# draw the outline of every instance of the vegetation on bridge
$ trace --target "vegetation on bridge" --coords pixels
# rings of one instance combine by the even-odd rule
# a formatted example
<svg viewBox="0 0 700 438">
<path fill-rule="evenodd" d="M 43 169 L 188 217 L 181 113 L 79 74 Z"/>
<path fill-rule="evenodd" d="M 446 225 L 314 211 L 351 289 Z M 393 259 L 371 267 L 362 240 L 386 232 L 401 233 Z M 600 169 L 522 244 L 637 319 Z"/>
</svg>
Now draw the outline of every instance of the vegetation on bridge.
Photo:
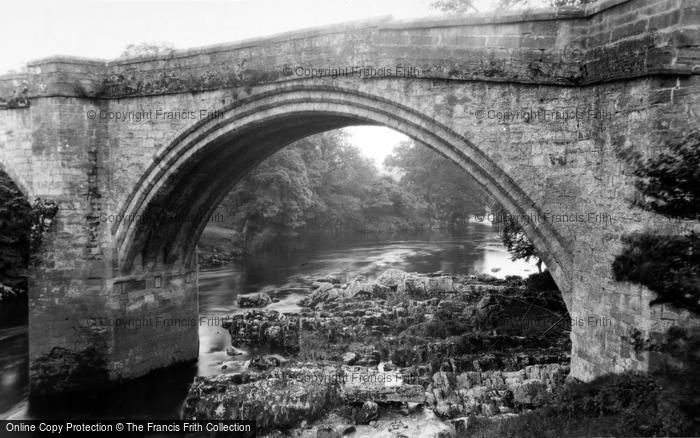
<svg viewBox="0 0 700 438">
<path fill-rule="evenodd" d="M 574 6 L 587 4 L 594 0 L 504 0 L 498 0 L 497 10 L 508 9 L 522 9 L 536 7 L 550 6 L 555 7 Z M 430 6 L 434 9 L 449 13 L 465 14 L 472 12 L 479 12 L 475 4 L 477 3 L 473 0 L 433 0 Z"/>
</svg>

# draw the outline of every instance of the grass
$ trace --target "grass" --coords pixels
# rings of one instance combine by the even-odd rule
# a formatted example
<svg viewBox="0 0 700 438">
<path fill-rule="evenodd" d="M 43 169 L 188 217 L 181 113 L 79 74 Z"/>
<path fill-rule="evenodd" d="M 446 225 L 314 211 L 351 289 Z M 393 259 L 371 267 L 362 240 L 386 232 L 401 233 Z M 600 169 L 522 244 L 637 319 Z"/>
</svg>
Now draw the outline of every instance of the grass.
<svg viewBox="0 0 700 438">
<path fill-rule="evenodd" d="M 572 382 L 552 393 L 543 407 L 517 416 L 496 419 L 492 418 L 471 418 L 465 436 L 485 438 L 498 437 L 561 437 L 638 436 L 700 436 L 700 417 L 697 369 L 693 370 L 669 370 L 649 374 L 639 373 L 608 374 L 589 382 Z"/>
<path fill-rule="evenodd" d="M 541 409 L 512 417 L 499 419 L 471 418 L 467 433 L 457 435 L 458 437 L 483 438 L 548 438 L 573 437 L 630 436 L 629 432 L 624 430 L 616 416 L 603 416 L 569 415 L 555 412 L 545 409 Z"/>
</svg>

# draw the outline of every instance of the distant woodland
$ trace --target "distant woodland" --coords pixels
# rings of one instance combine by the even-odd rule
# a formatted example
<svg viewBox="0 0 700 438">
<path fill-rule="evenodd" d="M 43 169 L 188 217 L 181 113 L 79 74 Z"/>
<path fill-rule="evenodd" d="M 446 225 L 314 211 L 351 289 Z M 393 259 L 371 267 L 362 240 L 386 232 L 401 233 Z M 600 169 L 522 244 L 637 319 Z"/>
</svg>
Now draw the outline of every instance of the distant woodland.
<svg viewBox="0 0 700 438">
<path fill-rule="evenodd" d="M 466 224 L 470 215 L 483 213 L 491 201 L 475 180 L 450 160 L 425 146 L 407 142 L 400 144 L 385 161 L 383 171 L 349 142 L 344 131 L 330 131 L 303 139 L 281 150 L 268 158 L 240 181 L 222 203 L 212 220 L 212 225 L 233 230 L 237 248 L 253 249 L 264 245 L 275 237 L 309 231 L 338 232 L 384 232 L 437 229 L 458 229 Z"/>
</svg>

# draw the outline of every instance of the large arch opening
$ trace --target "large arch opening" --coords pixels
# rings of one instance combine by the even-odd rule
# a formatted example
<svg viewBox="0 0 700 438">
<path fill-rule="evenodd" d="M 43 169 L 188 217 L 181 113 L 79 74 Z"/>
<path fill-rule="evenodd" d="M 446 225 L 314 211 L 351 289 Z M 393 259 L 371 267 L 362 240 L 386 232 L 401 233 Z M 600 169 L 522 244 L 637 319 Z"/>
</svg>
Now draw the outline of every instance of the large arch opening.
<svg viewBox="0 0 700 438">
<path fill-rule="evenodd" d="M 518 217 L 539 212 L 538 206 L 509 176 L 464 136 L 426 115 L 380 97 L 321 84 L 303 85 L 292 84 L 275 87 L 241 100 L 223 110 L 221 118 L 200 122 L 183 133 L 161 152 L 140 180 L 118 217 L 122 218 L 112 229 L 115 240 L 115 268 L 124 276 L 134 271 L 145 272 L 166 266 L 193 269 L 196 244 L 209 218 L 219 203 L 242 176 L 268 156 L 294 141 L 320 132 L 356 125 L 382 125 L 400 132 L 447 157 L 469 173 L 484 189 L 510 213 Z M 564 246 L 562 238 L 550 224 L 523 223 L 523 230 L 540 251 L 566 301 L 570 304 L 571 282 L 571 256 Z"/>
<path fill-rule="evenodd" d="M 489 194 L 512 214 L 522 216 L 538 211 L 535 202 L 501 169 L 464 136 L 426 115 L 378 97 L 325 85 L 285 85 L 272 88 L 239 101 L 224 110 L 222 117 L 197 123 L 182 133 L 157 156 L 153 163 L 143 174 L 116 217 L 122 219 L 110 229 L 113 244 L 112 277 L 106 280 L 105 291 L 109 300 L 108 315 L 128 321 L 152 321 L 144 326 L 113 326 L 104 350 L 110 379 L 116 381 L 145 375 L 152 370 L 196 358 L 200 352 L 197 344 L 200 334 L 192 326 L 164 327 L 158 322 L 168 318 L 181 321 L 198 317 L 197 288 L 197 271 L 196 246 L 203 231 L 216 208 L 237 182 L 269 156 L 300 139 L 322 132 L 359 125 L 384 126 L 405 134 L 421 147 L 427 147 L 440 154 L 472 177 Z M 524 231 L 540 251 L 566 302 L 570 305 L 570 257 L 559 235 L 549 224 L 523 223 Z M 432 323 L 433 337 L 441 337 L 453 328 Z M 532 311 L 527 303 L 521 308 L 524 313 Z"/>
<path fill-rule="evenodd" d="M 418 145 L 436 151 L 468 174 L 509 213 L 516 217 L 542 215 L 537 205 L 513 179 L 467 138 L 429 116 L 377 96 L 320 84 L 304 85 L 293 84 L 273 87 L 239 101 L 224 110 L 221 118 L 199 122 L 181 134 L 161 152 L 143 175 L 117 216 L 122 220 L 113 226 L 115 284 L 130 278 L 134 286 L 120 285 L 114 296 L 135 291 L 134 299 L 140 299 L 139 289 L 167 290 L 151 305 L 144 306 L 146 316 L 162 299 L 165 304 L 159 312 L 175 318 L 200 316 L 200 332 L 183 330 L 151 335 L 142 330 L 137 344 L 119 341 L 114 353 L 119 360 L 145 356 L 149 351 L 143 344 L 144 337 L 153 338 L 153 345 L 167 344 L 182 357 L 203 357 L 201 349 L 193 349 L 192 344 L 202 340 L 201 319 L 197 299 L 198 267 L 196 246 L 213 213 L 237 182 L 269 156 L 298 140 L 323 132 L 359 125 L 384 126 L 406 135 Z M 304 331 L 303 313 L 282 318 L 264 311 L 253 312 L 250 321 L 237 313 L 221 327 L 233 334 L 238 332 L 249 342 L 251 338 L 299 360 L 309 360 L 308 351 L 318 352 L 313 346 L 324 345 L 323 332 Z M 430 360 L 430 342 L 458 333 L 468 357 L 485 344 L 506 342 L 524 350 L 549 347 L 538 343 L 525 345 L 516 330 L 492 331 L 486 341 L 473 339 L 462 333 L 472 326 L 439 319 L 421 322 L 430 339 L 423 350 L 411 350 L 413 335 L 409 324 L 396 343 L 388 347 L 394 351 L 389 357 L 400 367 L 426 362 L 433 373 L 445 365 Z M 555 320 L 547 319 L 546 325 L 567 324 L 566 308 L 571 306 L 571 256 L 558 233 L 549 223 L 521 223 L 524 232 L 538 249 L 564 300 L 565 306 Z M 493 301 L 493 295 L 511 286 L 503 283 L 484 285 L 467 283 L 455 288 L 461 292 L 470 289 L 479 294 L 490 292 L 472 303 L 447 298 L 445 307 L 451 302 L 466 309 L 480 308 L 487 315 L 490 308 L 502 305 Z M 528 352 L 525 359 L 516 357 L 504 370 L 512 372 L 534 364 L 540 367 L 569 361 L 567 352 L 542 358 L 545 362 L 533 362 Z M 536 313 L 536 304 L 516 298 L 505 305 L 519 310 L 518 321 Z M 422 283 L 426 288 L 452 281 L 444 277 L 404 277 L 398 281 Z M 246 366 L 272 367 L 279 359 L 245 353 L 250 356 Z M 350 363 L 377 367 L 374 350 L 366 355 L 357 352 Z M 493 363 L 475 365 L 476 369 L 496 370 L 509 360 L 506 352 Z M 362 281 L 353 280 L 344 290 L 366 287 Z M 562 380 L 569 367 L 557 368 L 557 381 Z M 178 361 L 178 357 L 148 366 L 159 367 Z M 342 352 L 336 348 L 331 354 L 336 361 Z M 410 299 L 424 300 L 428 297 L 419 293 Z M 268 332 L 283 334 L 281 338 L 269 338 Z M 402 290 L 398 283 L 387 285 L 392 290 Z M 448 342 L 442 346 L 450 350 L 456 344 Z M 434 310 L 439 316 L 444 309 L 438 305 Z M 453 371 L 465 368 L 452 364 Z M 545 335 L 551 328 L 541 327 Z M 356 312 L 363 309 L 353 308 L 348 312 Z M 298 332 L 288 326 L 299 326 Z"/>
<path fill-rule="evenodd" d="M 339 307 L 388 298 L 392 307 L 403 308 L 411 299 L 422 300 L 429 298 L 437 300 L 426 314 L 453 303 L 455 308 L 440 313 L 446 325 L 413 318 L 410 329 L 399 325 L 386 329 L 399 337 L 414 336 L 411 349 L 419 350 L 431 342 L 455 343 L 455 339 L 491 339 L 494 334 L 532 338 L 545 334 L 538 344 L 493 346 L 498 360 L 487 365 L 493 368 L 504 366 L 502 360 L 519 354 L 531 356 L 551 347 L 553 351 L 568 353 L 568 317 L 560 293 L 551 281 L 535 286 L 536 279 L 548 278 L 549 271 L 537 274 L 533 264 L 513 260 L 501 241 L 497 218 L 493 227 L 485 217 L 494 218 L 492 201 L 464 171 L 451 160 L 385 127 L 365 126 L 329 131 L 302 139 L 271 155 L 241 179 L 209 220 L 197 247 L 199 314 L 205 321 L 243 316 L 264 318 L 274 312 L 303 316 L 312 311 L 324 313 L 331 318 L 339 316 Z M 274 352 L 299 360 L 312 357 L 305 348 L 298 352 L 288 346 L 268 345 L 267 340 L 238 335 L 251 327 L 248 320 L 230 332 L 205 323 L 199 327 L 200 350 L 198 368 L 200 375 L 248 372 L 250 360 Z M 382 358 L 394 357 L 397 366 L 411 367 L 427 358 L 408 349 L 389 344 Z M 318 338 L 315 355 L 333 357 L 334 352 L 365 348 L 342 340 Z M 429 274 L 435 287 L 425 294 L 397 280 L 397 295 L 378 293 L 389 276 L 422 286 Z M 448 354 L 461 363 L 493 352 L 486 344 L 482 349 L 459 349 Z M 386 131 L 397 138 L 390 153 L 367 150 L 372 146 L 386 149 Z M 459 309 L 477 304 L 484 297 L 480 314 L 460 314 Z M 374 138 L 359 137 L 351 133 L 364 130 L 374 132 Z M 297 336 L 302 340 L 313 334 L 303 329 Z M 346 325 L 341 332 L 350 333 L 358 326 Z M 565 356 L 551 356 L 546 360 L 559 361 Z M 373 163 L 365 161 L 371 156 L 380 158 Z M 385 314 L 377 320 L 389 321 Z"/>
</svg>

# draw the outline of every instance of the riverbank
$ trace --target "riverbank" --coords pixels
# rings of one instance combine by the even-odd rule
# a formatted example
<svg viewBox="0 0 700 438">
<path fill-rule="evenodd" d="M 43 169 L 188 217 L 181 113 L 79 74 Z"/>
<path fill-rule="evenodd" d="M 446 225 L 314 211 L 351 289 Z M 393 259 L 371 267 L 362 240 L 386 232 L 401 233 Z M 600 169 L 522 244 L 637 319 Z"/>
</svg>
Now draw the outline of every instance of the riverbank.
<svg viewBox="0 0 700 438">
<path fill-rule="evenodd" d="M 562 384 L 568 372 L 570 346 L 566 329 L 566 310 L 557 290 L 535 290 L 519 277 L 497 279 L 488 275 L 451 276 L 440 273 L 412 274 L 389 269 L 372 282 L 360 277 L 346 283 L 329 276 L 302 279 L 299 285 L 300 311 L 284 313 L 264 309 L 286 291 L 274 290 L 238 296 L 239 305 L 257 307 L 249 310 L 242 308 L 222 322 L 231 336 L 231 362 L 242 348 L 257 352 L 241 366 L 221 365 L 236 372 L 195 379 L 184 405 L 183 418 L 255 418 L 261 431 L 271 436 L 396 436 L 395 432 L 409 436 L 421 426 L 421 436 L 451 436 L 466 428 L 470 416 L 510 416 L 538 406 L 546 395 Z"/>
</svg>

